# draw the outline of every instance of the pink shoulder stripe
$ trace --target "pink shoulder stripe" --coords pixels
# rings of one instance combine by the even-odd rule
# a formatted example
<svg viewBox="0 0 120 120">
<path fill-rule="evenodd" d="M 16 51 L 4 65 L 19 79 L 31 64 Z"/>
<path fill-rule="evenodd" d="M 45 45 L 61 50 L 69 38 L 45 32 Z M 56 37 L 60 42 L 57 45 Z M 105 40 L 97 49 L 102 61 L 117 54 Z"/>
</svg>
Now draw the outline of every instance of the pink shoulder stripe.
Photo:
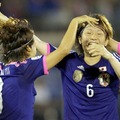
<svg viewBox="0 0 120 120">
<path fill-rule="evenodd" d="M 50 54 L 50 46 L 48 42 L 47 45 L 47 55 Z"/>
<path fill-rule="evenodd" d="M 120 56 L 120 41 L 118 44 L 118 53 Z"/>
<path fill-rule="evenodd" d="M 43 64 L 44 74 L 48 75 L 49 74 L 46 63 L 46 56 L 43 56 Z"/>
</svg>

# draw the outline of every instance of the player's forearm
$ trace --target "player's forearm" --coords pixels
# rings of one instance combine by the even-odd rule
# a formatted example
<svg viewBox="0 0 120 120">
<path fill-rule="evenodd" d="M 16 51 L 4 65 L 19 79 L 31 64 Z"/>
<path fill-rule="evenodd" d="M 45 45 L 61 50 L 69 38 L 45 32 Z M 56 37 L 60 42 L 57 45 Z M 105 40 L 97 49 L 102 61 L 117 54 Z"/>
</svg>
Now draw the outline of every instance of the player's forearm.
<svg viewBox="0 0 120 120">
<path fill-rule="evenodd" d="M 9 18 L 2 13 L 0 11 L 0 22 L 6 22 Z M 1 1 L 0 3 L 0 8 L 1 6 Z"/>
<path fill-rule="evenodd" d="M 70 24 L 63 38 L 59 47 L 64 48 L 64 51 L 65 49 L 66 53 L 69 53 L 70 50 L 74 44 L 76 37 L 77 30 L 78 26 L 78 21 L 77 21 L 74 19 L 73 19 Z"/>
<path fill-rule="evenodd" d="M 119 71 L 120 67 L 120 62 L 113 56 L 114 55 L 110 53 L 107 49 L 103 49 L 102 53 L 102 57 L 103 57 L 109 61 L 111 65 L 119 79 L 120 79 L 120 69 Z"/>
<path fill-rule="evenodd" d="M 49 44 L 41 40 L 35 35 L 33 36 L 34 38 L 34 42 L 35 40 L 37 50 L 40 54 L 45 55 L 47 55 L 47 45 Z"/>
<path fill-rule="evenodd" d="M 111 53 L 111 57 L 109 57 L 108 61 L 109 61 L 115 72 L 119 79 L 120 79 L 120 63 Z"/>
<path fill-rule="evenodd" d="M 109 41 L 108 46 L 107 45 L 108 49 L 109 49 L 113 51 L 118 53 L 119 55 L 120 53 L 119 42 L 111 38 Z"/>
<path fill-rule="evenodd" d="M 6 22 L 9 18 L 0 12 L 0 21 L 2 22 Z"/>
</svg>

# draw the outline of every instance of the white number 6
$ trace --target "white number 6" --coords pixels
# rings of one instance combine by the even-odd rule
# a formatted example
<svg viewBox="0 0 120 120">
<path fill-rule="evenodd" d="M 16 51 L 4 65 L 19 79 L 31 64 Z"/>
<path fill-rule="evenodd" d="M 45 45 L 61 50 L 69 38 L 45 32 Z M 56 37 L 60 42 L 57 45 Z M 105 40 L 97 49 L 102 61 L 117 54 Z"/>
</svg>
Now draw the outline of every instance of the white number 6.
<svg viewBox="0 0 120 120">
<path fill-rule="evenodd" d="M 86 87 L 87 95 L 89 97 L 93 97 L 94 93 L 94 90 L 90 88 L 94 87 L 93 86 L 92 84 L 88 84 Z"/>
</svg>

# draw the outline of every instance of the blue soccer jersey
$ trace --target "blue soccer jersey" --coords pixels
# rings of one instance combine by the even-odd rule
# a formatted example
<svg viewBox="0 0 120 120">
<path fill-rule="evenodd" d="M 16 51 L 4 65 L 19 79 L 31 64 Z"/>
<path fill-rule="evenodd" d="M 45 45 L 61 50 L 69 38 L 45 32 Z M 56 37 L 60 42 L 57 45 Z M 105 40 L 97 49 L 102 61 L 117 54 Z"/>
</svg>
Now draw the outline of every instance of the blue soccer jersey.
<svg viewBox="0 0 120 120">
<path fill-rule="evenodd" d="M 0 73 L 1 71 L 0 78 L 0 120 L 33 120 L 33 113 L 35 98 L 36 92 L 34 86 L 34 82 L 36 78 L 44 74 L 46 74 L 45 63 L 45 56 L 38 56 L 33 58 L 32 58 L 25 60 L 27 61 L 19 62 L 14 62 L 7 65 L 5 66 L 2 62 L 0 65 Z"/>
<path fill-rule="evenodd" d="M 62 78 L 62 82 L 64 101 L 64 120 L 119 120 L 118 116 L 117 99 L 118 95 L 119 81 L 112 67 L 108 61 L 106 59 L 102 58 L 101 59 L 97 64 L 90 66 L 89 65 L 85 63 L 84 58 L 83 56 L 79 57 L 77 53 L 73 52 L 74 53 L 71 53 L 62 60 L 57 66 L 57 67 L 61 72 Z M 54 50 L 54 47 L 51 46 L 51 50 Z"/>
</svg>

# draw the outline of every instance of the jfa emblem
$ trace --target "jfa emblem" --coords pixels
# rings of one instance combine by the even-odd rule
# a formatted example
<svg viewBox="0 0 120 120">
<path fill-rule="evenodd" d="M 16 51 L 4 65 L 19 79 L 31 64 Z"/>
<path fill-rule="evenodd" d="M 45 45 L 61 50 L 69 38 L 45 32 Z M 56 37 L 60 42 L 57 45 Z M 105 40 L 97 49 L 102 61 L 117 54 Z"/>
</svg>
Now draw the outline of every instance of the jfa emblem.
<svg viewBox="0 0 120 120">
<path fill-rule="evenodd" d="M 110 75 L 107 73 L 101 73 L 98 78 L 99 80 L 100 85 L 104 86 L 105 87 L 109 85 L 110 83 Z"/>
<path fill-rule="evenodd" d="M 79 70 L 75 70 L 73 76 L 73 80 L 76 82 L 80 82 L 82 78 L 83 74 L 83 72 Z"/>
</svg>

